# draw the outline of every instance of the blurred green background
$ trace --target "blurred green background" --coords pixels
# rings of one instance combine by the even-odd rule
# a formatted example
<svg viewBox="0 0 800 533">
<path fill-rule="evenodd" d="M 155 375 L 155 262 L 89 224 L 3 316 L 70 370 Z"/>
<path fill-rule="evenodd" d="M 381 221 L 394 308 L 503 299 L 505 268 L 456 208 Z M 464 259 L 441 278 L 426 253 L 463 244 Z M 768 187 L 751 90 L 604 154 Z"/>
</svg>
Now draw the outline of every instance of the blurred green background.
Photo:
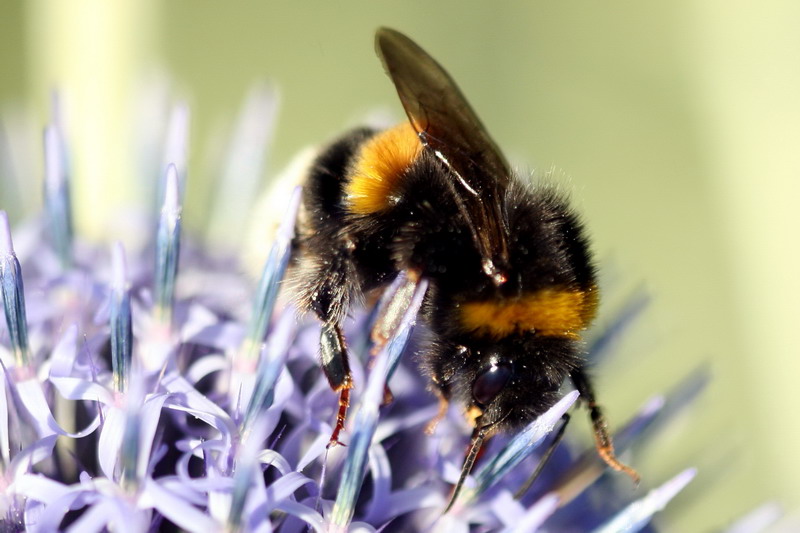
<svg viewBox="0 0 800 533">
<path fill-rule="evenodd" d="M 137 174 L 134 125 L 141 117 L 134 103 L 146 82 L 167 74 L 174 98 L 187 100 L 192 113 L 187 219 L 196 232 L 203 228 L 214 192 L 214 166 L 207 164 L 222 130 L 230 125 L 252 85 L 270 79 L 282 94 L 277 132 L 263 183 L 303 147 L 323 141 L 378 109 L 402 115 L 393 89 L 375 57 L 372 44 L 375 27 L 386 24 L 408 33 L 450 70 L 506 154 L 528 171 L 551 172 L 570 191 L 594 238 L 595 247 L 619 295 L 644 283 L 654 300 L 641 325 L 620 346 L 620 354 L 598 377 L 598 388 L 612 423 L 621 423 L 652 394 L 667 390 L 697 366 L 708 362 L 714 380 L 695 410 L 640 457 L 632 459 L 648 486 L 660 483 L 687 465 L 698 465 L 700 474 L 661 519 L 670 531 L 712 531 L 764 501 L 777 500 L 791 512 L 800 504 L 800 431 L 797 412 L 800 278 L 797 274 L 800 184 L 800 4 L 794 0 L 770 0 L 759 3 L 678 0 L 658 3 L 633 1 L 581 2 L 241 2 L 122 0 L 6 1 L 0 7 L 0 105 L 6 149 L 0 153 L 0 206 L 17 218 L 40 209 L 41 129 L 48 119 L 50 89 L 61 87 L 72 136 L 79 232 L 92 238 L 105 238 L 118 210 L 143 199 L 142 183 L 156 178 Z"/>
</svg>

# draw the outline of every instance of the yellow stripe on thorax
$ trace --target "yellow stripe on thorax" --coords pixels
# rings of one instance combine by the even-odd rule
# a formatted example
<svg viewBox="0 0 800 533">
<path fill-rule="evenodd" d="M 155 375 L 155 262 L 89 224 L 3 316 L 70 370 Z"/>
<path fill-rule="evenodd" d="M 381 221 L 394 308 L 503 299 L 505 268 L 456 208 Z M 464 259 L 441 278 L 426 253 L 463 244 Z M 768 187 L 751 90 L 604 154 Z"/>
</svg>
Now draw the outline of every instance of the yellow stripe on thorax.
<svg viewBox="0 0 800 533">
<path fill-rule="evenodd" d="M 547 288 L 518 298 L 467 302 L 460 305 L 460 320 L 464 329 L 478 334 L 496 338 L 500 338 L 516 333 L 535 333 L 542 336 L 575 339 L 579 338 L 580 332 L 589 325 L 594 316 L 597 305 L 598 296 L 595 287 L 588 290 Z"/>
<path fill-rule="evenodd" d="M 405 170 L 420 153 L 422 146 L 416 133 L 409 123 L 406 122 L 378 134 L 366 142 L 359 151 L 348 182 L 344 188 L 350 211 L 357 214 L 370 214 L 386 209 L 392 205 L 392 198 L 396 190 L 398 181 Z"/>
</svg>

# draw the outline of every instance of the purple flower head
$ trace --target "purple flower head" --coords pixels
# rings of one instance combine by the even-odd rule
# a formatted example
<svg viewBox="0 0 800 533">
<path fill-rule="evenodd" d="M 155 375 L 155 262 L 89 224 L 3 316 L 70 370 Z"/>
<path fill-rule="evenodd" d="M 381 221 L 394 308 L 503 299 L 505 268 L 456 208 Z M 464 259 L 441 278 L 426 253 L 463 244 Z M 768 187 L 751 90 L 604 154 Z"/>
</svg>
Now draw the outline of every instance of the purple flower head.
<svg viewBox="0 0 800 533">
<path fill-rule="evenodd" d="M 342 447 L 327 447 L 338 404 L 318 364 L 319 327 L 279 298 L 291 248 L 300 191 L 283 199 L 283 223 L 271 247 L 258 284 L 237 273 L 234 256 L 197 246 L 181 235 L 181 201 L 185 190 L 188 109 L 181 104 L 171 116 L 164 163 L 143 162 L 142 168 L 162 167 L 153 180 L 158 199 L 148 245 L 141 250 L 76 246 L 71 224 L 67 141 L 56 120 L 45 132 L 46 212 L 14 230 L 14 237 L 33 244 L 17 255 L 5 215 L 0 215 L 0 263 L 4 316 L 0 333 L 0 516 L 4 530 L 139 531 L 171 530 L 202 531 L 505 531 L 562 530 L 634 531 L 651 527 L 651 519 L 696 473 L 690 469 L 655 489 L 664 480 L 645 480 L 639 490 L 610 476 L 592 448 L 582 456 L 566 441 L 528 491 L 521 489 L 550 442 L 551 431 L 578 396 L 568 390 L 551 410 L 517 434 L 492 437 L 449 512 L 442 514 L 460 473 L 470 429 L 455 405 L 430 436 L 423 429 L 439 410 L 413 355 L 424 338 L 413 327 L 427 284 L 399 277 L 376 310 L 357 310 L 345 326 L 355 386 Z M 618 451 L 631 453 L 696 395 L 705 374 L 665 397 L 655 397 L 616 437 Z M 251 97 L 228 164 L 239 176 L 261 165 L 263 154 L 244 144 L 253 131 L 262 142 L 268 138 L 276 107 L 276 92 L 262 88 Z M 589 346 L 596 360 L 611 356 L 613 339 L 629 326 L 644 305 L 638 294 L 605 331 L 598 331 Z M 369 331 L 378 313 L 394 313 L 391 330 L 379 332 L 383 344 L 375 347 Z M 246 212 L 231 222 L 239 232 Z M 388 384 L 394 397 L 390 404 L 383 400 Z M 249 176 L 241 186 L 253 187 Z"/>
</svg>

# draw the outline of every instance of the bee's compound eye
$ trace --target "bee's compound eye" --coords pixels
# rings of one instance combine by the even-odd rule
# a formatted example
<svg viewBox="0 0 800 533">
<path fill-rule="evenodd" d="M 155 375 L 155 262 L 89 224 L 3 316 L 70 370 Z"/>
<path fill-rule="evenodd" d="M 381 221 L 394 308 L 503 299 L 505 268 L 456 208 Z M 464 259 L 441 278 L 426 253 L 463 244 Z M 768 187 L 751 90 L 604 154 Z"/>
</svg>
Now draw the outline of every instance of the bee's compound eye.
<svg viewBox="0 0 800 533">
<path fill-rule="evenodd" d="M 472 387 L 472 394 L 475 401 L 480 405 L 484 406 L 492 401 L 503 389 L 511 378 L 512 372 L 511 364 L 505 363 L 494 363 L 482 371 L 475 380 Z"/>
</svg>

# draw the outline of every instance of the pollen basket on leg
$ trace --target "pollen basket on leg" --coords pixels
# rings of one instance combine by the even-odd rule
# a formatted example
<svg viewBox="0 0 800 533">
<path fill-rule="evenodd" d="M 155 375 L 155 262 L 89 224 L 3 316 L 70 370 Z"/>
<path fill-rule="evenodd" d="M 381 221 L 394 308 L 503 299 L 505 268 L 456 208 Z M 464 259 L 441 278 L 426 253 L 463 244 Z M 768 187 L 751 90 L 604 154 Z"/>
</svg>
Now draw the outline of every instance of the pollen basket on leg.
<svg viewBox="0 0 800 533">
<path fill-rule="evenodd" d="M 499 299 L 461 303 L 459 317 L 464 330 L 491 337 L 500 338 L 516 333 L 533 332 L 541 336 L 579 339 L 580 331 L 588 327 L 594 316 L 598 300 L 597 290 L 593 287 L 586 290 L 546 288 L 514 299 Z"/>
<path fill-rule="evenodd" d="M 351 213 L 363 215 L 374 213 L 390 207 L 400 178 L 409 165 L 416 159 L 423 148 L 416 133 L 409 123 L 402 123 L 375 136 L 365 143 L 359 151 L 355 163 L 351 169 L 349 180 L 344 190 Z"/>
</svg>

